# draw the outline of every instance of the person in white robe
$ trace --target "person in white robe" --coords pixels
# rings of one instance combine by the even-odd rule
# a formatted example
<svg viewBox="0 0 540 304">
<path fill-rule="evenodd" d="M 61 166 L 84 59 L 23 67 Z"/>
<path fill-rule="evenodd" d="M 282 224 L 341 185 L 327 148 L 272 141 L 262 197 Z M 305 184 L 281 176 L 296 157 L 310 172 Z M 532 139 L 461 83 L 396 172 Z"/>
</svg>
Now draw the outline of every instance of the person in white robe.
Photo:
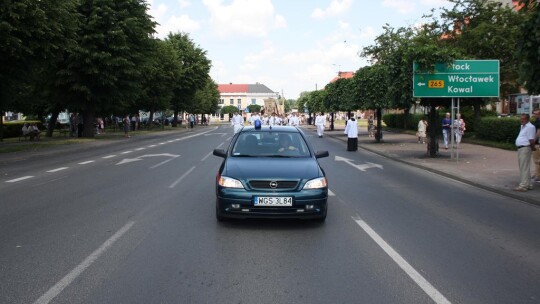
<svg viewBox="0 0 540 304">
<path fill-rule="evenodd" d="M 318 114 L 315 119 L 315 124 L 317 129 L 317 133 L 319 137 L 320 138 L 324 137 L 323 136 L 324 131 L 326 122 L 326 116 L 322 112 Z"/>
<path fill-rule="evenodd" d="M 271 116 L 268 121 L 268 125 L 273 126 L 280 125 L 281 121 L 280 123 L 280 118 L 277 116 L 276 115 L 275 111 Z"/>
<path fill-rule="evenodd" d="M 254 125 L 255 121 L 257 120 L 261 120 L 261 119 L 258 113 L 256 111 L 250 118 L 250 124 L 253 125 Z"/>
<path fill-rule="evenodd" d="M 244 123 L 242 116 L 237 112 L 235 112 L 231 120 L 231 125 L 233 126 L 235 134 L 239 132 L 242 128 Z"/>
<path fill-rule="evenodd" d="M 289 125 L 292 126 L 299 126 L 299 119 L 297 115 L 296 117 L 296 113 L 293 113 L 289 120 Z"/>
<path fill-rule="evenodd" d="M 347 134 L 348 139 L 347 146 L 347 151 L 357 151 L 358 147 L 358 125 L 356 120 L 353 115 L 347 122 L 346 129 L 345 127 L 344 133 Z"/>
</svg>

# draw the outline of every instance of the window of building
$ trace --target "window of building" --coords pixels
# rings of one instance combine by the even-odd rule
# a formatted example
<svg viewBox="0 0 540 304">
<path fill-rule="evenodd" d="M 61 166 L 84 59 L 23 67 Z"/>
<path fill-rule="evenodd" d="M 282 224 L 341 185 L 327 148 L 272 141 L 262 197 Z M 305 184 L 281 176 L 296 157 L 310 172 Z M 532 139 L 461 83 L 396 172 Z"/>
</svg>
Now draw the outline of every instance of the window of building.
<svg viewBox="0 0 540 304">
<path fill-rule="evenodd" d="M 256 104 L 256 99 L 254 98 L 251 99 L 251 104 L 254 105 Z"/>
<path fill-rule="evenodd" d="M 237 104 L 240 105 L 241 105 L 241 99 L 237 99 Z"/>
<path fill-rule="evenodd" d="M 224 104 L 224 99 L 220 99 L 220 103 L 219 101 L 220 104 Z"/>
<path fill-rule="evenodd" d="M 230 105 L 234 105 L 234 99 L 231 98 L 230 101 Z"/>
</svg>

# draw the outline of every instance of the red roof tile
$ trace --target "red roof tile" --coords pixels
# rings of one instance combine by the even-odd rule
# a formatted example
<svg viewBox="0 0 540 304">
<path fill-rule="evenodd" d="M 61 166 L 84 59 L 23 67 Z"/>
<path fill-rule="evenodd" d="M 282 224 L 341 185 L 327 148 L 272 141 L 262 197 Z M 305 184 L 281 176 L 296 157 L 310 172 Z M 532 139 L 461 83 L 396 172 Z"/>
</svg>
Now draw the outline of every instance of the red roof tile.
<svg viewBox="0 0 540 304">
<path fill-rule="evenodd" d="M 248 84 L 219 84 L 218 87 L 218 91 L 221 93 L 247 93 L 248 91 Z"/>
<path fill-rule="evenodd" d="M 354 77 L 354 72 L 340 72 L 339 71 L 338 76 L 335 77 L 329 82 L 332 83 L 336 81 L 341 78 L 345 78 L 346 79 Z"/>
</svg>

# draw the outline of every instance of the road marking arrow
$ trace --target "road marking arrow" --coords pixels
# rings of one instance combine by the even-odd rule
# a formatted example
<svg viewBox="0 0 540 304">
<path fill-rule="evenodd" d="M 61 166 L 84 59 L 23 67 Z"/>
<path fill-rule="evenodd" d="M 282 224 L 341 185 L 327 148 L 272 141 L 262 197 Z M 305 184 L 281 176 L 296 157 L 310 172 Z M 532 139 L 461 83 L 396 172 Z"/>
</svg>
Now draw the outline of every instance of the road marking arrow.
<svg viewBox="0 0 540 304">
<path fill-rule="evenodd" d="M 352 160 L 343 157 L 337 156 L 335 156 L 335 161 L 342 161 L 356 168 L 361 171 L 365 172 L 367 170 L 365 169 L 374 168 L 378 168 L 382 170 L 383 170 L 383 166 L 382 165 L 369 162 L 367 162 L 364 164 L 360 164 L 358 165 L 353 163 Z"/>
</svg>

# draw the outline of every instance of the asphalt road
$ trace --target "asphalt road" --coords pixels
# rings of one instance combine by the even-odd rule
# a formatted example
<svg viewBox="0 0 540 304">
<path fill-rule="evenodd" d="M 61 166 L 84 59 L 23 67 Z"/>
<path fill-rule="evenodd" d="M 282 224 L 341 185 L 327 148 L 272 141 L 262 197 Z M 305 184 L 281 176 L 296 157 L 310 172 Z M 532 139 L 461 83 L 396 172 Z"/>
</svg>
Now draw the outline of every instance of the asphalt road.
<svg viewBox="0 0 540 304">
<path fill-rule="evenodd" d="M 328 218 L 324 224 L 295 220 L 279 221 L 248 220 L 217 223 L 214 212 L 214 179 L 221 159 L 211 155 L 213 148 L 226 148 L 232 135 L 231 127 L 210 126 L 193 131 L 148 138 L 133 138 L 119 145 L 97 147 L 69 155 L 56 155 L 1 166 L 0 186 L 0 303 L 540 303 L 540 208 L 501 196 L 363 151 L 347 152 L 343 142 L 329 138 L 318 139 L 310 130 L 307 134 L 317 150 L 329 150 L 330 157 L 319 160 L 328 175 L 331 193 Z"/>
</svg>

